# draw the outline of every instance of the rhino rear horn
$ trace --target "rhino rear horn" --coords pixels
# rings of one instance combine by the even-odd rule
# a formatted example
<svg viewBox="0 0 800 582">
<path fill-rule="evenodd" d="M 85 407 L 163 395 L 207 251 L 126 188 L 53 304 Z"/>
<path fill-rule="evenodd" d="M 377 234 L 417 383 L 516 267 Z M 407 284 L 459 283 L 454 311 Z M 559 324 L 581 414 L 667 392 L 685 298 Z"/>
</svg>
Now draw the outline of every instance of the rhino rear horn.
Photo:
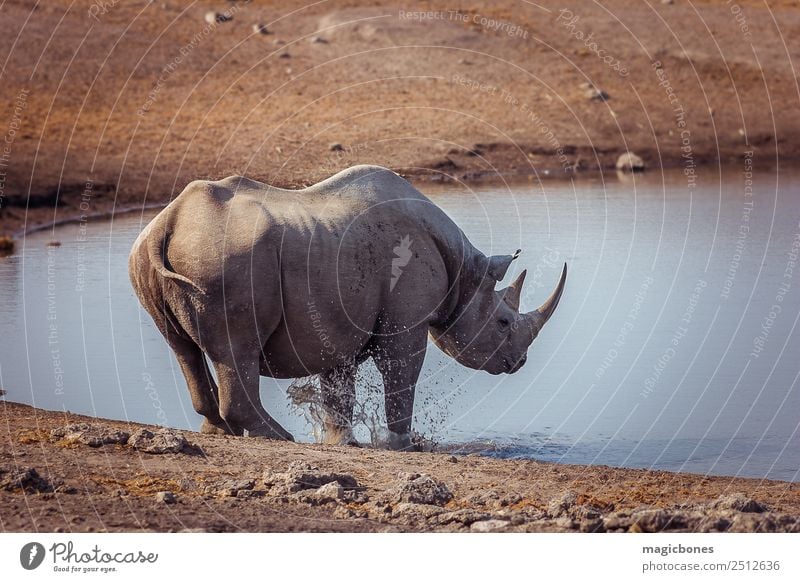
<svg viewBox="0 0 800 582">
<path fill-rule="evenodd" d="M 564 289 L 567 273 L 567 265 L 565 262 L 559 282 L 555 289 L 547 299 L 537 310 L 527 313 L 526 316 L 535 332 L 538 333 L 554 312 L 558 304 Z"/>
<path fill-rule="evenodd" d="M 521 292 L 526 276 L 527 270 L 523 270 L 509 287 L 504 290 L 503 298 L 510 307 L 516 311 L 519 311 Z"/>
</svg>

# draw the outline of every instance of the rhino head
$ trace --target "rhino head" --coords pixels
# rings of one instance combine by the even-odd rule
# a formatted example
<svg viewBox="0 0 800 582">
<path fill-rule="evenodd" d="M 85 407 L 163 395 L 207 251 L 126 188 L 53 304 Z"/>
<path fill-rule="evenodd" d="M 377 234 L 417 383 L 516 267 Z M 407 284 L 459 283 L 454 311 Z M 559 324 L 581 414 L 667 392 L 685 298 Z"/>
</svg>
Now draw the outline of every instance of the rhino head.
<svg viewBox="0 0 800 582">
<path fill-rule="evenodd" d="M 567 268 L 565 264 L 558 284 L 553 292 L 538 309 L 524 314 L 519 311 L 521 291 L 527 271 L 522 272 L 510 286 L 497 290 L 496 286 L 504 277 L 512 261 L 520 254 L 519 250 L 513 255 L 479 257 L 477 269 L 467 269 L 471 274 L 460 278 L 459 304 L 445 325 L 431 327 L 431 337 L 438 347 L 461 364 L 470 368 L 483 370 L 492 374 L 513 373 L 519 370 L 526 362 L 528 348 L 556 309 L 565 285 Z"/>
</svg>

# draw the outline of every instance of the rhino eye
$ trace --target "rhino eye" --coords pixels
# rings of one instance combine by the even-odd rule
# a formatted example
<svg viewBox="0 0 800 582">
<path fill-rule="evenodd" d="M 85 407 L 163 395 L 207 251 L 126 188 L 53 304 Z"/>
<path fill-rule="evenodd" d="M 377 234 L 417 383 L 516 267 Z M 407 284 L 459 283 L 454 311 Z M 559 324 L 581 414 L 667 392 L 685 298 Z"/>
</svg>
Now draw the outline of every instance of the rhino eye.
<svg viewBox="0 0 800 582">
<path fill-rule="evenodd" d="M 499 327 L 503 330 L 507 329 L 511 323 L 509 319 L 505 318 L 499 318 L 498 323 Z"/>
</svg>

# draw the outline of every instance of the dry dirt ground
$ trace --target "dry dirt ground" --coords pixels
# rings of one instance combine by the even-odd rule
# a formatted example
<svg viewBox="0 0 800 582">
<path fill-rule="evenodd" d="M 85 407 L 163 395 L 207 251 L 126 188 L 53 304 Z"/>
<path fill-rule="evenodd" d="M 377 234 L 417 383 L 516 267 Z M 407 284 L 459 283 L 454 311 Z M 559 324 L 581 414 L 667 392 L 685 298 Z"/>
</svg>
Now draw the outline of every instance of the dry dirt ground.
<svg viewBox="0 0 800 582">
<path fill-rule="evenodd" d="M 184 437 L 189 442 L 161 455 L 143 450 L 154 443 L 136 435 L 143 427 L 158 435 L 159 428 L 39 410 L 26 405 L 0 401 L 0 528 L 4 531 L 322 531 L 582 531 L 586 532 L 717 531 L 800 531 L 800 488 L 799 484 L 603 467 L 590 467 L 431 453 L 407 453 L 203 435 L 191 432 L 167 431 L 166 440 Z M 79 429 L 62 430 L 75 423 L 90 424 Z M 120 442 L 100 445 L 103 440 Z"/>
<path fill-rule="evenodd" d="M 377 163 L 409 175 L 468 181 L 491 175 L 578 175 L 611 166 L 626 148 L 641 155 L 651 168 L 733 161 L 753 149 L 758 166 L 799 158 L 800 90 L 794 65 L 800 53 L 800 9 L 795 2 L 677 0 L 673 3 L 613 0 L 604 3 L 506 0 L 489 3 L 456 0 L 419 2 L 333 0 L 318 2 L 116 0 L 8 0 L 0 4 L 0 199 L 0 236 L 61 218 L 169 200 L 194 178 L 218 178 L 237 173 L 286 187 L 311 183 L 355 163 Z M 224 23 L 207 24 L 204 17 L 210 9 L 233 17 Z M 608 95 L 608 100 L 592 98 L 587 83 Z M 266 24 L 268 35 L 253 30 L 257 24 Z"/>
</svg>

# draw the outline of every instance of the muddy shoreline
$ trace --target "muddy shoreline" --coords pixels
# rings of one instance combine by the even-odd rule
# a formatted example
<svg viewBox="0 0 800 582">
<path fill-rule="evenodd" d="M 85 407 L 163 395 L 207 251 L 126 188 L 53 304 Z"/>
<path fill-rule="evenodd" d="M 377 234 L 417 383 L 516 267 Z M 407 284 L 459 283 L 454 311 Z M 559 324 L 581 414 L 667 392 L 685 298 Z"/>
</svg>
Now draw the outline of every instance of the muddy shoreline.
<svg viewBox="0 0 800 582">
<path fill-rule="evenodd" d="M 432 453 L 409 453 L 205 435 L 138 424 L 37 409 L 27 405 L 0 401 L 2 422 L 0 458 L 0 526 L 3 531 L 74 532 L 97 531 L 319 531 L 374 532 L 391 531 L 510 532 L 638 532 L 723 531 L 800 532 L 800 484 L 777 481 L 718 477 L 599 466 L 560 465 L 528 460 L 506 460 Z"/>
</svg>

